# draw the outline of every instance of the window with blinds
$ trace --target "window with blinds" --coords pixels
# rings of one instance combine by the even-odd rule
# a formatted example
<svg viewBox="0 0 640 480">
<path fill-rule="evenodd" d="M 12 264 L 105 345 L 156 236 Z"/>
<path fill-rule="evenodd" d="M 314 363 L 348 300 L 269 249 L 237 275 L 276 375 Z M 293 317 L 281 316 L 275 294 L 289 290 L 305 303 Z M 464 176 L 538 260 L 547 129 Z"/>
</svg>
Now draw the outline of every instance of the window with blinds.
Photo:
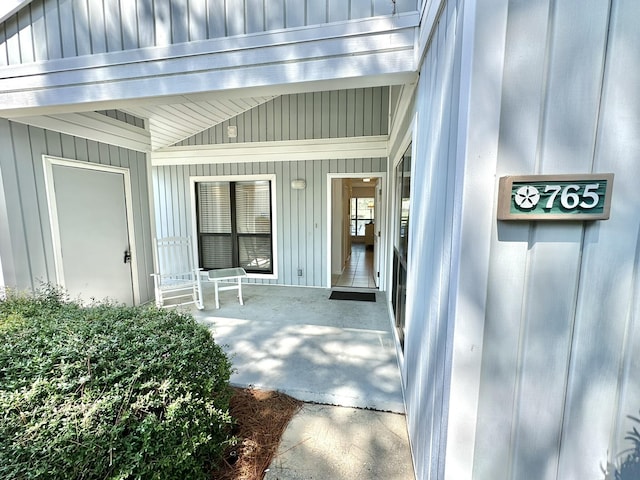
<svg viewBox="0 0 640 480">
<path fill-rule="evenodd" d="M 271 182 L 266 180 L 256 181 L 226 182 L 197 182 L 196 187 L 199 257 L 200 267 L 206 270 L 234 267 L 243 267 L 247 272 L 260 273 L 272 273 L 271 196 Z"/>
</svg>

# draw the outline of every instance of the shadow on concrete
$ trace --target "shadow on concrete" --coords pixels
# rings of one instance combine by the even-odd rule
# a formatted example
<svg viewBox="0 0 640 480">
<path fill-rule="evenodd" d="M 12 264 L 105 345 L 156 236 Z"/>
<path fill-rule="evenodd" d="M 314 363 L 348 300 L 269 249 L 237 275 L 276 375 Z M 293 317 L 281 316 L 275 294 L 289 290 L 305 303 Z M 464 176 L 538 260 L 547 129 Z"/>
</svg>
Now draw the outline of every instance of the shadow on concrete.
<svg viewBox="0 0 640 480">
<path fill-rule="evenodd" d="M 329 289 L 287 287 L 249 284 L 243 287 L 244 306 L 239 305 L 234 292 L 221 292 L 220 309 L 215 310 L 211 286 L 205 285 L 205 310 L 193 312 L 196 318 L 211 329 L 215 339 L 231 356 L 235 372 L 230 379 L 234 385 L 279 390 L 303 401 L 404 413 L 404 407 L 394 339 L 383 292 L 377 292 L 377 302 L 339 301 L 329 300 Z"/>
</svg>

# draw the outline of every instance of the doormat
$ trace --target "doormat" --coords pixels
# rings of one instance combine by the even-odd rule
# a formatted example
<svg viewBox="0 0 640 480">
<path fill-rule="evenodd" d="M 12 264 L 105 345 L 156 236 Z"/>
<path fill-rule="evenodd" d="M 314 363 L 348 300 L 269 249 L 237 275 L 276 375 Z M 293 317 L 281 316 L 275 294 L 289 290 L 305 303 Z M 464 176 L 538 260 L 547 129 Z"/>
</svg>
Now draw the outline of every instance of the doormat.
<svg viewBox="0 0 640 480">
<path fill-rule="evenodd" d="M 376 298 L 375 293 L 371 292 L 362 292 L 340 291 L 332 291 L 329 299 L 340 300 L 349 300 L 360 301 L 375 302 Z"/>
</svg>

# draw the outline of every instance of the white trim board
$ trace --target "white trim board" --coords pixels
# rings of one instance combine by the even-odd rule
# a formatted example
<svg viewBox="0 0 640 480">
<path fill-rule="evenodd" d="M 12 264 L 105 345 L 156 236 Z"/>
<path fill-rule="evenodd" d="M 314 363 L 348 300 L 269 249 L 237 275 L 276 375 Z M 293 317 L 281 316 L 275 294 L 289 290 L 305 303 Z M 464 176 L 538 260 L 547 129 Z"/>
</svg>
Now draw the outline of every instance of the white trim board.
<svg viewBox="0 0 640 480">
<path fill-rule="evenodd" d="M 326 239 L 325 266 L 327 273 L 327 277 L 326 288 L 332 288 L 331 248 L 332 244 L 332 180 L 342 178 L 379 178 L 382 183 L 382 191 L 383 197 L 382 202 L 385 208 L 380 210 L 379 227 L 381 234 L 379 241 L 379 248 L 383 254 L 378 266 L 380 271 L 378 290 L 382 292 L 387 291 L 387 272 L 389 268 L 389 258 L 387 250 L 388 241 L 389 237 L 387 227 L 388 202 L 389 200 L 387 176 L 387 172 L 359 172 L 357 173 L 327 173 L 326 192 L 326 206 L 327 212 Z"/>
<path fill-rule="evenodd" d="M 388 136 L 384 135 L 374 136 L 283 141 L 254 142 L 230 144 L 172 147 L 150 153 L 152 166 L 224 163 L 239 163 L 285 161 L 316 160 L 358 158 L 373 158 L 388 157 Z"/>
<path fill-rule="evenodd" d="M 13 118 L 9 120 L 61 133 L 146 153 L 151 150 L 151 140 L 149 132 L 145 129 L 130 125 L 102 114 L 91 112 L 71 113 L 56 115 L 49 115 Z"/>
<path fill-rule="evenodd" d="M 180 98 L 179 103 L 186 99 L 180 96 L 255 87 L 272 87 L 302 83 L 342 80 L 360 80 L 364 77 L 373 77 L 385 84 L 410 82 L 416 77 L 413 49 L 418 17 L 416 13 L 395 18 L 386 17 L 236 37 L 70 58 L 0 68 L 0 112 L 6 117 L 40 114 L 71 106 L 84 110 L 103 108 L 110 102 L 136 101 L 140 99 Z"/>
<path fill-rule="evenodd" d="M 2 0 L 2 2 L 0 5 L 0 24 L 9 18 L 9 17 L 28 5 L 33 1 L 31 0 Z"/>
<path fill-rule="evenodd" d="M 64 273 L 62 257 L 62 249 L 53 176 L 53 166 L 57 165 L 122 174 L 125 193 L 125 202 L 130 251 L 132 252 L 131 265 L 133 300 L 134 305 L 140 304 L 140 289 L 138 272 L 137 251 L 135 240 L 135 230 L 133 216 L 133 199 L 129 169 L 125 168 L 65 159 L 51 156 L 43 155 L 43 164 L 45 176 L 45 183 L 54 255 L 54 260 L 57 283 L 64 287 Z"/>
<path fill-rule="evenodd" d="M 88 69 L 93 67 L 118 66 L 123 67 L 162 60 L 196 57 L 213 53 L 233 53 L 237 55 L 243 51 L 250 51 L 268 47 L 298 45 L 314 41 L 353 37 L 365 37 L 383 33 L 390 33 L 418 27 L 420 18 L 415 11 L 391 16 L 383 16 L 351 20 L 318 25 L 290 28 L 226 37 L 167 45 L 65 58 L 0 67 L 0 79 L 9 76 L 29 76 L 41 73 L 61 73 Z"/>
<path fill-rule="evenodd" d="M 191 216 L 192 226 L 193 251 L 195 264 L 199 265 L 198 234 L 195 184 L 201 182 L 217 182 L 258 181 L 265 180 L 271 182 L 271 213 L 272 265 L 273 269 L 271 274 L 262 274 L 248 273 L 247 278 L 271 280 L 278 280 L 278 238 L 277 233 L 278 229 L 277 216 L 277 197 L 276 193 L 277 187 L 277 176 L 274 174 L 251 174 L 247 175 L 207 176 L 189 176 Z"/>
</svg>

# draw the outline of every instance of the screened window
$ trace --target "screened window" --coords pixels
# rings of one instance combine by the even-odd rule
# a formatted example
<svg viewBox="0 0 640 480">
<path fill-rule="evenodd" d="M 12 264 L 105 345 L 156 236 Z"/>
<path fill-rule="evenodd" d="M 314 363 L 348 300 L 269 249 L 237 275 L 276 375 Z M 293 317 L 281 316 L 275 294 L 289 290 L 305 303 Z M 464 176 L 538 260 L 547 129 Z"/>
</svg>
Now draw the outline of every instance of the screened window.
<svg viewBox="0 0 640 480">
<path fill-rule="evenodd" d="M 196 182 L 199 259 L 199 266 L 206 270 L 235 267 L 243 267 L 247 272 L 260 273 L 272 273 L 272 257 L 273 250 L 271 228 L 271 182 L 266 180 L 259 181 L 215 182 Z"/>
</svg>

